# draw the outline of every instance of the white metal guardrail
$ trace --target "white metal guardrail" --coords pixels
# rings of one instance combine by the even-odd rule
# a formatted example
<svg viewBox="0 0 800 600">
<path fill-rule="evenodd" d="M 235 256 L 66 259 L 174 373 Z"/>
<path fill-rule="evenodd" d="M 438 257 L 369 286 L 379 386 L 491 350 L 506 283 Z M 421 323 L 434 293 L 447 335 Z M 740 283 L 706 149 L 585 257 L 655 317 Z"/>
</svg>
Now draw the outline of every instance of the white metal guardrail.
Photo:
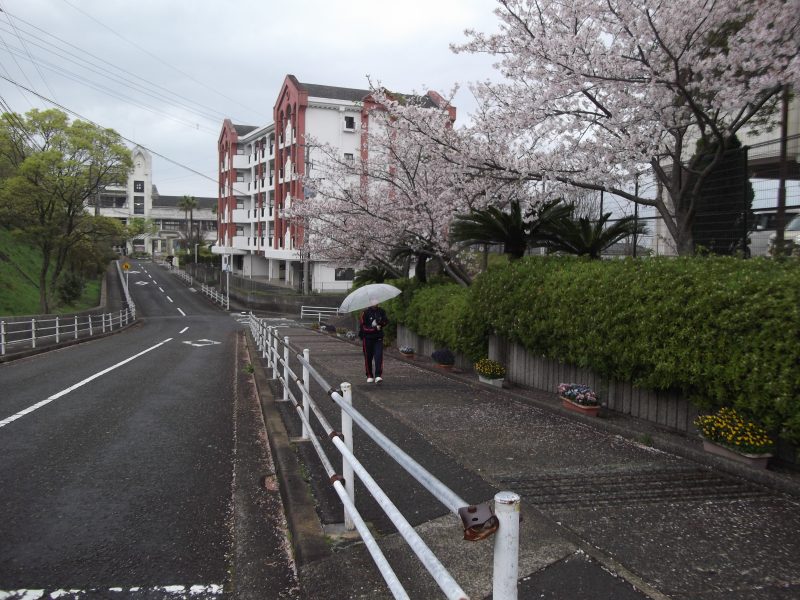
<svg viewBox="0 0 800 600">
<path fill-rule="evenodd" d="M 386 514 L 448 599 L 468 599 L 467 595 L 354 455 L 352 429 L 354 423 L 446 507 L 462 519 L 464 540 L 477 541 L 495 534 L 493 574 L 493 599 L 498 600 L 517 600 L 520 497 L 512 492 L 500 492 L 494 496 L 494 513 L 488 504 L 473 506 L 468 504 L 390 440 L 352 406 L 352 386 L 344 381 L 338 390 L 330 386 L 311 364 L 309 349 L 293 354 L 303 369 L 300 377 L 290 367 L 291 350 L 288 337 L 280 338 L 276 329 L 250 313 L 250 329 L 268 369 L 272 369 L 272 377 L 281 383 L 284 400 L 291 401 L 302 423 L 302 439 L 310 441 L 345 508 L 345 528 L 357 530 L 394 597 L 399 599 L 409 597 L 356 509 L 354 499 L 354 474 L 358 477 Z M 341 409 L 342 431 L 335 431 L 310 395 L 310 382 L 312 377 Z M 342 474 L 337 473 L 313 431 L 310 419 L 312 411 L 320 425 L 342 456 Z M 292 391 L 292 384 L 296 385 L 296 393 Z"/>
<path fill-rule="evenodd" d="M 76 315 L 72 316 L 43 318 L 31 318 L 30 320 L 0 321 L 0 356 L 17 350 L 30 348 L 34 349 L 46 343 L 61 343 L 72 339 L 87 338 L 115 330 L 127 325 L 135 319 L 135 315 L 131 309 L 123 309 L 117 312 L 95 314 L 80 316 Z"/>
<path fill-rule="evenodd" d="M 319 324 L 321 322 L 323 317 L 332 316 L 338 316 L 339 312 L 337 308 L 328 307 L 310 306 L 303 305 L 301 308 L 301 320 L 307 320 L 305 319 L 315 318 Z"/>
<path fill-rule="evenodd" d="M 201 283 L 199 287 L 194 286 L 194 289 L 198 289 L 202 293 L 210 298 L 214 302 L 228 310 L 230 309 L 230 299 L 228 294 L 223 294 L 214 287 Z M 184 281 L 188 286 L 193 287 L 194 280 L 192 276 L 180 268 L 175 268 L 168 263 L 161 263 L 166 267 L 175 275 Z"/>
</svg>

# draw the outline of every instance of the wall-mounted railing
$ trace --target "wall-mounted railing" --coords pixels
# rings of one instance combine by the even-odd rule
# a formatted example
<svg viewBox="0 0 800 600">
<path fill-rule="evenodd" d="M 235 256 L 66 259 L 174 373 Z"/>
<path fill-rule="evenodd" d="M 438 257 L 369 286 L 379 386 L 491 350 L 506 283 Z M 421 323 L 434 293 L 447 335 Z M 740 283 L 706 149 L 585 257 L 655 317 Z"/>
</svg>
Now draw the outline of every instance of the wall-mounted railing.
<svg viewBox="0 0 800 600">
<path fill-rule="evenodd" d="M 182 280 L 190 287 L 199 291 L 227 310 L 229 310 L 229 296 L 221 292 L 215 288 L 204 283 L 200 283 L 199 286 L 194 285 L 194 280 L 191 275 L 179 268 L 174 267 L 168 263 L 162 263 L 162 265 L 169 269 L 172 273 Z"/>
<path fill-rule="evenodd" d="M 302 423 L 302 439 L 311 443 L 334 489 L 344 506 L 346 530 L 357 530 L 393 596 L 397 598 L 410 598 L 356 508 L 354 492 L 354 476 L 358 477 L 448 599 L 465 599 L 469 597 L 353 453 L 353 423 L 357 426 L 463 523 L 463 539 L 471 541 L 483 540 L 495 534 L 494 545 L 493 598 L 497 600 L 517 599 L 520 497 L 512 492 L 500 492 L 494 496 L 494 513 L 488 504 L 471 506 L 389 439 L 352 406 L 352 386 L 345 381 L 337 388 L 332 387 L 311 364 L 310 350 L 304 349 L 301 353 L 291 349 L 289 337 L 279 337 L 277 329 L 250 313 L 250 329 L 263 359 L 274 380 L 279 382 L 284 400 L 291 402 Z M 311 396 L 310 385 L 312 377 L 341 409 L 341 432 L 334 429 Z M 337 472 L 313 430 L 311 419 L 312 414 L 342 457 L 341 473 Z M 291 356 L 299 363 L 302 372 L 299 376 L 290 366 Z"/>
</svg>

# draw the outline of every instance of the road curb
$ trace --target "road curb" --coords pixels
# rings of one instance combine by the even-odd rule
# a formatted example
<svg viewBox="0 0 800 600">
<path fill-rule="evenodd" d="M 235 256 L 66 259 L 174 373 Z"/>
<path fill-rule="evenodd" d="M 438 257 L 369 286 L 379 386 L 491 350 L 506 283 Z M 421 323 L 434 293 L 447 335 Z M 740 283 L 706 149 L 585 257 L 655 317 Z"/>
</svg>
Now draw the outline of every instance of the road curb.
<svg viewBox="0 0 800 600">
<path fill-rule="evenodd" d="M 291 443 L 276 402 L 272 387 L 260 360 L 256 360 L 252 363 L 254 368 L 254 377 L 271 450 L 279 483 L 279 487 L 290 532 L 295 561 L 300 566 L 328 557 L 331 552 L 317 515 L 314 501 L 309 486 L 303 477 L 296 451 Z M 246 337 L 249 352 L 251 356 L 258 357 L 259 353 L 252 335 L 248 329 Z"/>
</svg>

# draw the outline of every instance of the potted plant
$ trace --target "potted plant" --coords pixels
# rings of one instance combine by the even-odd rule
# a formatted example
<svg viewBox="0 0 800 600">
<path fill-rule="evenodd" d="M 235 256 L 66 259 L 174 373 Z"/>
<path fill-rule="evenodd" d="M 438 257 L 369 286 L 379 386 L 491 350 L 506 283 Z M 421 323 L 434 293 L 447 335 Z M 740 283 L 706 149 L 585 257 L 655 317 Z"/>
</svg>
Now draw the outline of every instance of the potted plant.
<svg viewBox="0 0 800 600">
<path fill-rule="evenodd" d="M 572 411 L 591 416 L 597 416 L 599 412 L 600 404 L 596 394 L 589 386 L 581 384 L 569 383 L 561 383 L 558 387 L 558 393 L 564 407 Z"/>
<path fill-rule="evenodd" d="M 480 381 L 498 387 L 502 387 L 506 372 L 506 368 L 500 362 L 487 358 L 483 358 L 474 363 L 474 369 L 478 375 Z"/>
<path fill-rule="evenodd" d="M 431 355 L 432 358 L 439 367 L 446 369 L 451 369 L 455 362 L 455 357 L 453 353 L 449 349 L 445 348 L 443 349 L 439 349 L 434 351 Z"/>
<path fill-rule="evenodd" d="M 415 355 L 415 351 L 413 347 L 407 346 L 400 346 L 399 348 L 399 352 L 404 356 L 408 358 L 412 358 L 413 359 Z"/>
<path fill-rule="evenodd" d="M 732 407 L 723 407 L 713 414 L 698 416 L 694 422 L 702 437 L 704 450 L 710 453 L 744 463 L 757 468 L 766 468 L 769 459 L 772 455 L 774 443 L 765 429 L 756 423 L 741 416 Z"/>
</svg>

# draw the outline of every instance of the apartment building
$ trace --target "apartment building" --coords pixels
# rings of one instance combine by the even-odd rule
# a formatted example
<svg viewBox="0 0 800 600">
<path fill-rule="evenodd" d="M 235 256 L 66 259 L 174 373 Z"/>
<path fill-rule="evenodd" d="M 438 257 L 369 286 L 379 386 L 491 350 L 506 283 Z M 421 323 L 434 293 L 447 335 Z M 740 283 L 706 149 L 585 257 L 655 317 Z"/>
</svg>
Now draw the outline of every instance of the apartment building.
<svg viewBox="0 0 800 600">
<path fill-rule="evenodd" d="M 225 119 L 218 141 L 219 170 L 218 241 L 212 251 L 222 256 L 223 267 L 245 277 L 261 278 L 300 290 L 307 289 L 315 292 L 344 291 L 351 287 L 356 265 L 334 263 L 304 254 L 303 224 L 284 218 L 284 211 L 304 199 L 303 178 L 313 168 L 314 152 L 304 144 L 307 135 L 338 148 L 344 159 L 354 159 L 367 151 L 366 134 L 370 112 L 377 106 L 369 100 L 370 90 L 301 83 L 292 75 L 286 75 L 273 108 L 273 123 L 257 126 L 235 124 Z M 433 91 L 426 98 L 433 104 L 444 106 L 444 100 Z"/>
<path fill-rule="evenodd" d="M 108 186 L 95 198 L 89 200 L 87 210 L 96 214 L 117 219 L 125 225 L 138 217 L 154 224 L 153 233 L 144 234 L 127 242 L 126 253 L 139 252 L 157 256 L 173 255 L 180 248 L 188 248 L 190 234 L 188 213 L 179 207 L 184 196 L 174 196 L 160 195 L 152 180 L 152 155 L 146 150 L 137 146 L 132 151 L 133 167 L 124 186 Z M 217 237 L 217 218 L 216 214 L 217 198 L 205 197 L 195 197 L 197 204 L 191 215 L 192 226 L 206 244 L 213 243 Z"/>
</svg>

